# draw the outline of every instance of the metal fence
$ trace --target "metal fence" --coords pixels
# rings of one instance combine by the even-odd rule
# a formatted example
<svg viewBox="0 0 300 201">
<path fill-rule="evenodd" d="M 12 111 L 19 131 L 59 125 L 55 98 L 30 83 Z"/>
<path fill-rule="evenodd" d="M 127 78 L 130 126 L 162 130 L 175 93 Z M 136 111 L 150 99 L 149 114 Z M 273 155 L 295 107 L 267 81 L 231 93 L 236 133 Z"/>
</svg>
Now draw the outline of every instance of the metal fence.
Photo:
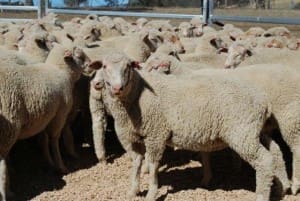
<svg viewBox="0 0 300 201">
<path fill-rule="evenodd" d="M 278 17 L 270 16 L 264 16 L 270 12 L 276 13 L 276 10 L 269 10 L 265 10 L 265 12 L 259 12 L 265 9 L 251 9 L 252 15 L 247 15 L 247 9 L 243 9 L 242 11 L 237 14 L 232 15 L 236 9 L 244 8 L 245 2 L 252 1 L 250 0 L 235 0 L 237 1 L 229 0 L 199 0 L 199 4 L 201 2 L 201 8 L 199 5 L 199 10 L 192 14 L 188 14 L 154 12 L 132 11 L 127 9 L 113 10 L 104 9 L 100 7 L 96 9 L 88 9 L 80 7 L 74 8 L 57 8 L 49 6 L 49 0 L 38 0 L 36 6 L 20 6 L 4 5 L 0 5 L 0 10 L 34 11 L 38 12 L 37 13 L 37 18 L 40 18 L 45 13 L 51 12 L 61 14 L 92 14 L 112 16 L 142 17 L 159 18 L 175 18 L 188 19 L 192 18 L 196 16 L 201 17 L 205 22 L 212 23 L 217 23 L 220 21 L 252 22 L 257 23 L 266 23 L 287 24 L 291 24 L 300 25 L 300 9 L 299 12 L 299 17 L 281 16 L 279 10 L 277 13 Z M 269 9 L 272 7 L 271 1 L 275 1 L 276 0 L 251 0 L 255 2 L 263 2 L 263 4 L 256 4 L 259 5 L 265 5 L 264 2 L 268 2 L 267 7 Z M 0 20 L 11 20 L 15 21 L 22 20 L 29 20 L 27 19 L 16 19 L 0 18 Z M 285 0 L 292 2 L 288 5 L 290 5 L 296 0 Z M 238 2 L 238 7 L 236 8 L 234 7 L 236 2 Z M 286 13 L 291 13 L 293 12 L 287 9 Z M 221 4 L 225 2 L 226 6 Z M 227 15 L 228 11 L 231 15 Z M 253 11 L 258 11 L 256 12 L 252 12 Z M 232 8 L 228 8 L 231 6 Z"/>
<path fill-rule="evenodd" d="M 283 24 L 287 24 L 300 25 L 300 9 L 294 10 L 296 12 L 291 12 L 293 11 L 291 7 L 287 8 L 277 8 L 272 9 L 270 4 L 270 0 L 268 1 L 269 3 L 267 7 L 263 6 L 264 7 L 260 9 L 251 7 L 247 9 L 244 9 L 240 12 L 233 16 L 234 15 L 224 15 L 225 12 L 221 12 L 217 13 L 215 12 L 216 10 L 215 3 L 219 1 L 209 0 L 208 1 L 208 6 L 207 4 L 209 14 L 208 21 L 211 23 L 216 23 L 220 21 L 246 22 L 255 23 L 266 23 Z M 232 13 L 237 9 L 233 7 L 232 9 L 228 9 L 224 8 L 230 13 Z M 270 14 L 271 12 L 273 16 L 267 17 L 264 15 L 269 14 Z M 299 16 L 296 18 L 291 16 L 294 16 L 297 15 Z M 244 16 L 248 14 L 252 14 L 248 16 Z M 285 4 L 290 6 L 292 5 L 290 4 Z M 250 10 L 251 8 L 251 12 L 246 12 Z M 295 1 L 291 0 L 290 2 L 294 2 Z M 286 0 L 286 3 L 290 1 Z M 284 13 L 287 16 L 283 16 Z M 279 17 L 273 17 L 276 16 L 276 15 Z M 300 1 L 299 4 L 300 6 Z"/>
<path fill-rule="evenodd" d="M 118 16 L 135 17 L 139 17 L 160 18 L 169 18 L 186 19 L 190 19 L 196 16 L 203 18 L 203 16 L 201 13 L 201 9 L 199 6 L 199 13 L 195 14 L 188 14 L 168 13 L 147 12 L 136 12 L 126 11 L 123 9 L 124 11 L 101 10 L 101 6 L 99 9 L 95 10 L 72 9 L 58 8 L 52 8 L 49 6 L 49 2 L 50 1 L 46 0 L 45 8 L 47 13 L 51 12 L 55 13 L 68 14 L 95 14 L 104 16 Z M 207 3 L 208 0 L 203 0 L 206 2 L 205 5 L 209 5 Z M 205 16 L 206 20 L 207 16 Z"/>
<path fill-rule="evenodd" d="M 3 11 L 7 10 L 22 11 L 36 11 L 37 13 L 37 18 L 41 18 L 43 13 L 42 8 L 42 0 L 38 0 L 36 6 L 32 6 L 14 5 L 0 5 L 0 9 L 2 13 Z M 0 18 L 0 21 L 24 21 L 29 20 L 31 19 L 17 18 Z"/>
</svg>

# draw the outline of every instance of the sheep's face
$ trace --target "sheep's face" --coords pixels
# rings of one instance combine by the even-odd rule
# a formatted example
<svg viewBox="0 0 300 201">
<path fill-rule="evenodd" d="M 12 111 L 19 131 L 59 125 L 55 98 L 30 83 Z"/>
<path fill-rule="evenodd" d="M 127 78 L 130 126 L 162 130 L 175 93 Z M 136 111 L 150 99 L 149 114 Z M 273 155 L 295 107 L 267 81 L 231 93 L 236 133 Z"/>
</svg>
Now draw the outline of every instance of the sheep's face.
<svg viewBox="0 0 300 201">
<path fill-rule="evenodd" d="M 93 88 L 98 91 L 102 90 L 105 84 L 104 81 L 103 74 L 103 70 L 101 69 L 97 71 L 96 72 L 96 73 L 94 77 L 91 81 L 90 83 Z"/>
<path fill-rule="evenodd" d="M 234 68 L 238 66 L 247 56 L 251 56 L 252 54 L 250 50 L 244 46 L 240 45 L 233 45 L 229 47 L 228 52 L 228 56 L 225 62 L 225 68 Z"/>
<path fill-rule="evenodd" d="M 102 61 L 95 61 L 90 63 L 89 67 L 96 70 L 102 68 L 103 72 L 103 77 L 106 86 L 109 90 L 112 96 L 121 96 L 127 93 L 130 87 L 128 87 L 129 84 L 132 77 L 133 69 L 133 68 L 138 66 L 137 62 L 133 62 L 123 54 L 115 53 L 116 54 L 109 55 L 105 57 Z"/>
<path fill-rule="evenodd" d="M 157 71 L 159 73 L 169 74 L 170 72 L 171 61 L 165 56 L 153 55 L 149 57 L 145 64 L 145 67 L 149 72 L 155 70 L 153 71 Z"/>
<path fill-rule="evenodd" d="M 88 68 L 88 66 L 91 62 L 89 58 L 87 56 L 83 51 L 82 49 L 75 47 L 74 47 L 72 51 L 66 50 L 64 56 L 64 60 L 66 63 L 71 69 L 75 71 L 84 72 L 86 68 L 87 70 Z"/>
<path fill-rule="evenodd" d="M 169 32 L 165 32 L 165 34 L 163 34 L 163 40 L 164 44 L 166 44 L 171 45 L 176 52 L 181 53 L 185 53 L 185 50 L 183 45 L 181 41 L 180 42 L 180 38 L 174 33 Z"/>
</svg>

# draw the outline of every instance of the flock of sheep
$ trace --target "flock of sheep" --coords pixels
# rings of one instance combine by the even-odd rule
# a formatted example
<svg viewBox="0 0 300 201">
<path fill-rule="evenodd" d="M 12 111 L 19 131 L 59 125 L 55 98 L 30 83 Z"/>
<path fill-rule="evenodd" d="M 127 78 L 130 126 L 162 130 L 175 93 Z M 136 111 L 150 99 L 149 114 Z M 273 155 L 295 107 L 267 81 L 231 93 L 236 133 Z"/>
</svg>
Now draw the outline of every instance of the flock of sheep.
<svg viewBox="0 0 300 201">
<path fill-rule="evenodd" d="M 43 154 L 49 165 L 64 173 L 69 172 L 61 156 L 59 142 L 61 138 L 67 152 L 73 157 L 77 156 L 71 126 L 79 112 L 92 116 L 93 144 L 98 161 L 106 162 L 104 142 L 108 115 L 114 118 L 114 129 L 123 147 L 130 155 L 133 163 L 130 188 L 128 192 L 128 198 L 134 198 L 139 191 L 141 172 L 149 174 L 149 189 L 145 200 L 155 200 L 158 188 L 158 173 L 159 163 L 167 145 L 176 149 L 192 150 L 201 154 L 204 173 L 201 184 L 207 187 L 212 176 L 209 157 L 209 153 L 229 147 L 256 170 L 256 201 L 269 201 L 274 178 L 281 187 L 282 197 L 289 189 L 296 195 L 300 187 L 300 61 L 298 57 L 300 50 L 300 39 L 295 38 L 286 27 L 276 27 L 265 30 L 259 27 L 254 27 L 244 31 L 230 24 L 226 24 L 218 30 L 204 24 L 199 17 L 187 22 L 183 22 L 178 26 L 171 25 L 169 21 L 140 18 L 133 22 L 129 22 L 119 17 L 112 18 L 104 16 L 89 15 L 85 18 L 74 18 L 70 21 L 60 22 L 56 15 L 51 13 L 41 19 L 24 23 L 0 23 L 0 30 L 0 73 L 1 86 L 0 91 L 0 179 L 0 191 L 2 200 L 6 200 L 10 193 L 6 171 L 6 160 L 12 147 L 18 140 L 38 135 Z M 279 128 L 284 140 L 290 148 L 293 155 L 293 169 L 291 182 L 288 178 L 280 146 L 273 140 L 272 132 Z M 90 125 L 84 117 L 81 122 L 86 127 Z"/>
</svg>

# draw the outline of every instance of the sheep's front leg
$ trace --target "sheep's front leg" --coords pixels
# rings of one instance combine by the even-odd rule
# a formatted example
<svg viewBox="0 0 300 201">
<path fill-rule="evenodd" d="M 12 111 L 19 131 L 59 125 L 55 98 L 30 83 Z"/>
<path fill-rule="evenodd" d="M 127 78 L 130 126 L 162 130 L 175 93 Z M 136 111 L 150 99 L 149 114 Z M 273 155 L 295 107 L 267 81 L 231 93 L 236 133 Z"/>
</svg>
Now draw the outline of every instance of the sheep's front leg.
<svg viewBox="0 0 300 201">
<path fill-rule="evenodd" d="M 62 159 L 60 150 L 59 145 L 59 141 L 61 134 L 63 128 L 66 121 L 66 114 L 65 116 L 63 112 L 65 111 L 61 111 L 62 113 L 58 114 L 57 115 L 50 123 L 47 128 L 47 132 L 50 138 L 50 144 L 52 149 L 54 162 L 56 168 L 62 173 L 68 173 L 68 170 L 64 164 L 64 163 Z"/>
<path fill-rule="evenodd" d="M 203 177 L 201 181 L 201 186 L 208 187 L 210 181 L 212 177 L 211 165 L 210 160 L 210 154 L 207 152 L 200 152 L 201 157 L 202 161 L 203 175 Z"/>
<path fill-rule="evenodd" d="M 158 137 L 154 135 L 145 140 L 146 152 L 148 156 L 149 170 L 149 189 L 145 199 L 148 201 L 154 201 L 157 194 L 158 186 L 158 174 L 159 162 L 161 159 L 163 155 L 163 153 L 165 149 L 166 144 L 166 139 L 163 139 Z M 166 134 L 160 133 L 162 137 L 163 136 L 167 136 Z"/>
<path fill-rule="evenodd" d="M 129 189 L 128 196 L 130 198 L 134 198 L 137 194 L 139 192 L 140 182 L 140 174 L 142 162 L 143 156 L 140 154 L 136 152 L 132 152 L 131 154 L 133 166 L 132 167 L 131 184 L 130 191 Z"/>
<path fill-rule="evenodd" d="M 95 152 L 98 160 L 101 161 L 105 161 L 105 148 L 104 144 L 105 140 L 105 132 L 107 125 L 107 121 L 103 103 L 102 100 L 98 100 L 93 98 L 94 97 L 90 97 L 90 108 L 92 120 L 93 140 Z"/>
<path fill-rule="evenodd" d="M 6 200 L 6 196 L 7 182 L 7 170 L 6 163 L 4 158 L 1 158 L 0 161 L 0 180 L 1 178 L 0 185 L 0 191 L 2 199 L 4 201 Z"/>
</svg>

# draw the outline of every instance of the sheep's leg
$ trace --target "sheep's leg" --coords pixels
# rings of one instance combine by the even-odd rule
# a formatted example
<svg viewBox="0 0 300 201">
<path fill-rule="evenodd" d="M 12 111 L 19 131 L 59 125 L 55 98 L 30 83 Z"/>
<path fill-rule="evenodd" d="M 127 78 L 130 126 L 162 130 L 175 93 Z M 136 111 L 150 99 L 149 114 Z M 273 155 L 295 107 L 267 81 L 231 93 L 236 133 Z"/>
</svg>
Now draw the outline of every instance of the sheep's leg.
<svg viewBox="0 0 300 201">
<path fill-rule="evenodd" d="M 134 198 L 137 194 L 139 192 L 140 182 L 140 174 L 142 162 L 143 156 L 140 154 L 136 152 L 132 152 L 131 154 L 133 165 L 132 170 L 131 181 L 131 185 L 130 189 L 128 193 L 128 197 L 130 198 Z"/>
<path fill-rule="evenodd" d="M 296 195 L 298 192 L 300 188 L 300 144 L 297 144 L 297 146 L 293 146 L 291 149 L 293 154 L 293 162 L 292 166 L 293 170 L 292 179 L 292 186 L 291 188 L 293 195 Z"/>
<path fill-rule="evenodd" d="M 45 131 L 44 131 L 38 135 L 38 143 L 42 150 L 44 157 L 50 166 L 55 167 L 54 163 L 50 154 L 49 139 L 49 137 Z"/>
<path fill-rule="evenodd" d="M 57 136 L 56 138 L 52 138 L 51 141 L 51 147 L 53 152 L 53 156 L 55 164 L 55 167 L 58 168 L 61 173 L 68 173 L 68 170 L 64 164 L 64 163 L 61 156 L 59 145 L 59 139 Z"/>
<path fill-rule="evenodd" d="M 210 181 L 212 177 L 211 165 L 210 160 L 210 153 L 206 152 L 200 152 L 202 161 L 203 173 L 203 177 L 201 181 L 201 186 L 208 187 Z"/>
<path fill-rule="evenodd" d="M 300 125 L 299 118 L 300 110 L 297 103 L 285 106 L 285 110 L 289 110 L 294 112 L 285 113 L 281 114 L 276 114 L 277 121 L 280 122 L 285 122 L 279 125 L 282 136 L 284 140 L 290 148 L 292 153 L 293 158 L 292 167 L 292 183 L 291 188 L 292 194 L 296 195 L 300 188 Z"/>
<path fill-rule="evenodd" d="M 275 174 L 276 176 L 279 180 L 282 186 L 282 195 L 284 195 L 290 187 L 290 183 L 288 177 L 286 169 L 285 164 L 282 153 L 279 146 L 278 145 L 270 136 L 265 134 L 264 136 L 263 134 L 263 144 L 267 144 L 266 145 L 272 154 L 275 164 Z"/>
<path fill-rule="evenodd" d="M 90 106 L 92 121 L 93 139 L 94 147 L 96 154 L 97 157 L 99 161 L 105 161 L 105 133 L 107 125 L 107 121 L 104 109 L 104 105 L 103 104 L 100 100 L 96 100 L 90 97 Z M 125 149 L 127 151 L 125 147 L 123 146 Z"/>
<path fill-rule="evenodd" d="M 154 135 L 145 140 L 146 152 L 148 154 L 149 170 L 149 189 L 145 199 L 148 201 L 154 201 L 157 193 L 158 187 L 158 172 L 159 162 L 161 159 L 166 146 L 164 141 L 160 138 L 160 139 L 156 136 Z M 166 136 L 168 135 L 164 135 L 161 131 L 161 136 Z M 152 143 L 155 142 L 155 144 Z"/>
<path fill-rule="evenodd" d="M 64 126 L 62 134 L 64 146 L 66 150 L 66 151 L 71 157 L 75 158 L 75 159 L 79 157 L 75 150 L 75 147 L 73 135 L 71 130 L 70 127 L 69 123 L 65 123 L 67 124 Z"/>
<path fill-rule="evenodd" d="M 4 201 L 6 200 L 6 196 L 7 182 L 7 170 L 6 163 L 4 158 L 1 158 L 0 161 L 0 180 L 1 178 L 0 185 L 0 191 L 2 199 Z"/>
<path fill-rule="evenodd" d="M 66 121 L 66 115 L 64 115 L 66 111 L 61 110 L 57 115 L 49 124 L 47 128 L 47 131 L 50 138 L 50 143 L 53 154 L 54 163 L 56 168 L 57 168 L 63 173 L 68 173 L 68 170 L 64 164 L 63 160 L 62 159 L 60 150 L 59 145 L 59 140 L 64 126 Z"/>
<path fill-rule="evenodd" d="M 232 132 L 226 136 L 225 142 L 235 151 L 256 170 L 256 191 L 257 201 L 270 201 L 270 193 L 271 189 L 272 181 L 274 177 L 274 173 L 273 159 L 272 155 L 260 142 L 258 136 L 255 136 L 255 129 L 257 125 L 254 126 L 247 129 L 245 128 L 246 133 L 242 134 L 243 138 L 239 135 L 234 132 Z"/>
<path fill-rule="evenodd" d="M 149 173 L 149 162 L 148 155 L 149 154 L 145 153 L 145 158 L 144 163 L 142 167 L 142 171 L 141 169 L 142 174 L 146 174 Z"/>
</svg>

